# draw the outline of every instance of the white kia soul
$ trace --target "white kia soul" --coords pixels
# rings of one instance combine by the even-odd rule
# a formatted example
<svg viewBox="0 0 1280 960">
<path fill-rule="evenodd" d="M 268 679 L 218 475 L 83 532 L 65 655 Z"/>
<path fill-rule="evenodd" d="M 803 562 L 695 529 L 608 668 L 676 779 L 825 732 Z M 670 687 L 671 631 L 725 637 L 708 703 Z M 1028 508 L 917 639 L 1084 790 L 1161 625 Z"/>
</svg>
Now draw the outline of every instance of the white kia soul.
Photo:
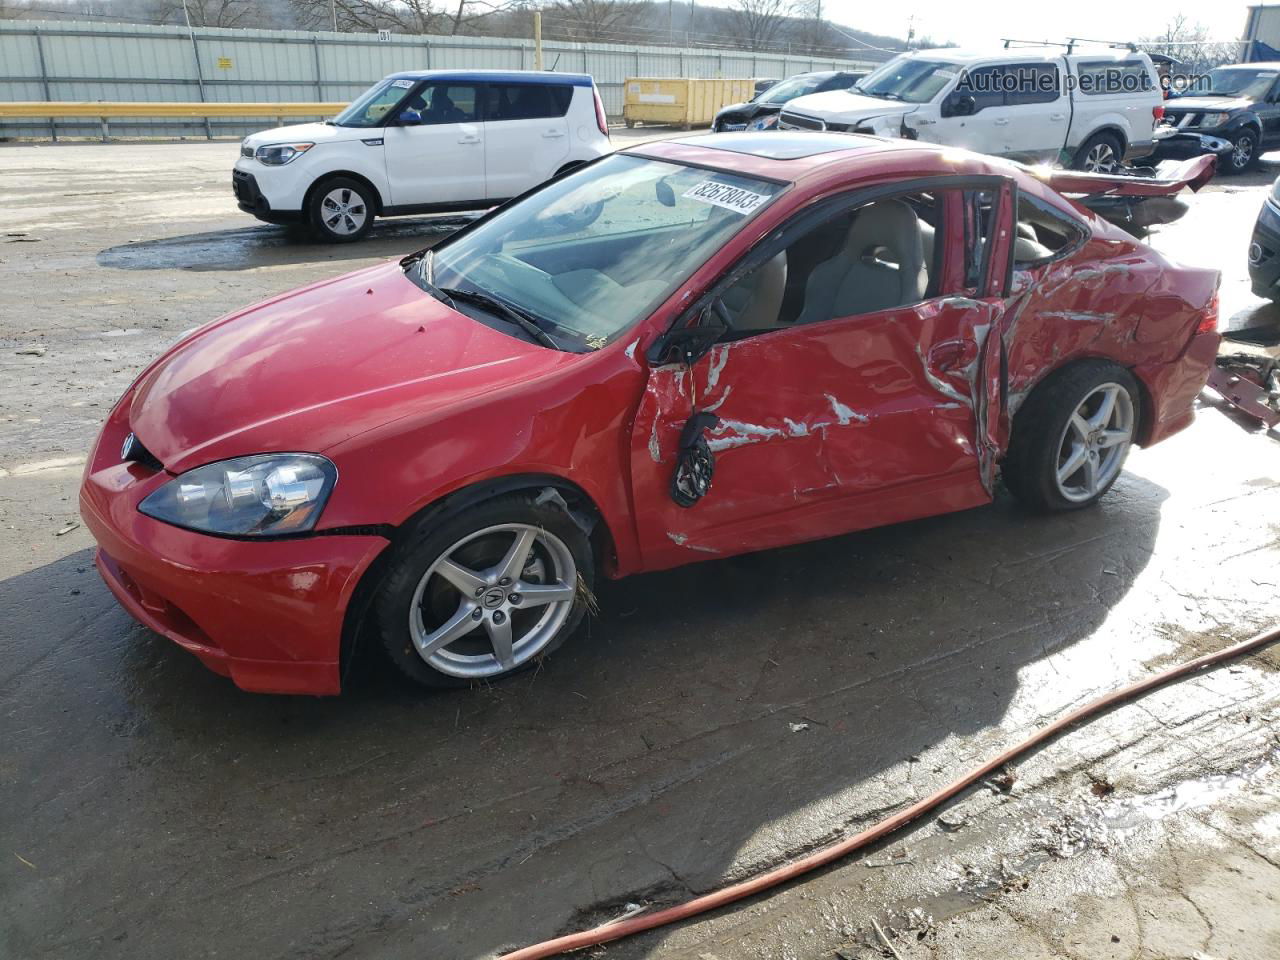
<svg viewBox="0 0 1280 960">
<path fill-rule="evenodd" d="M 461 71 L 438 70 L 396 73 L 376 84 L 331 121 L 279 127 L 246 137 L 233 173 L 233 188 L 241 209 L 271 223 L 308 223 L 321 239 L 336 242 L 354 241 L 366 234 L 376 216 L 482 209 L 513 197 L 553 177 L 610 152 L 609 133 L 602 102 L 590 75 L 545 72 Z"/>
</svg>

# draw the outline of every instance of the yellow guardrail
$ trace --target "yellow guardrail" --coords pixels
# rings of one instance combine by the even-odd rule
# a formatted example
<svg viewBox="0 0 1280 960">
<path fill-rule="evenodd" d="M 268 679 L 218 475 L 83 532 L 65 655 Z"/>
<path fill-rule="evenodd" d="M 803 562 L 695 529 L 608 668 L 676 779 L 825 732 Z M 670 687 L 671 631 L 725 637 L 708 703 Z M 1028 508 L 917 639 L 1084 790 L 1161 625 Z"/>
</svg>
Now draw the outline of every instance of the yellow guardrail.
<svg viewBox="0 0 1280 960">
<path fill-rule="evenodd" d="M 291 117 L 328 116 L 339 112 L 346 107 L 347 103 L 311 103 L 303 102 L 279 103 L 146 102 L 0 101 L 0 117 L 62 118 L 67 117 L 109 118 L 118 117 Z"/>
<path fill-rule="evenodd" d="M 57 131 L 52 122 L 62 118 L 90 118 L 99 120 L 102 140 L 109 140 L 109 122 L 112 118 L 135 117 L 210 119 L 216 117 L 261 117 L 274 118 L 282 122 L 287 118 L 332 116 L 346 107 L 346 103 L 296 102 L 278 103 L 250 102 L 227 103 L 221 102 L 122 102 L 100 101 L 0 101 L 0 118 L 34 118 L 51 120 L 51 134 L 56 139 Z M 206 122 L 206 135 L 212 135 Z"/>
</svg>

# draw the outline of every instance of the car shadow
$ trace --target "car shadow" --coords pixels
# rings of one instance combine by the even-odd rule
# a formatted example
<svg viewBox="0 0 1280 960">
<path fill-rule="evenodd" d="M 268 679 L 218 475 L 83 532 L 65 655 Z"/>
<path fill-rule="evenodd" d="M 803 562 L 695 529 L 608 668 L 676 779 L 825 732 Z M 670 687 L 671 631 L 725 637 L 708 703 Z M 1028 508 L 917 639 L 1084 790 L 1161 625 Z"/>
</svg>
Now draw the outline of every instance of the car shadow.
<svg viewBox="0 0 1280 960">
<path fill-rule="evenodd" d="M 262 225 L 126 243 L 104 249 L 95 257 L 99 266 L 116 269 L 141 270 L 239 271 L 273 265 L 368 259 L 403 255 L 421 246 L 436 242 L 470 222 L 475 215 L 441 215 L 376 221 L 364 239 L 353 243 L 333 244 L 318 242 L 302 227 Z"/>
<path fill-rule="evenodd" d="M 365 660 L 344 698 L 248 696 L 128 618 L 97 579 L 87 550 L 0 583 L 0 609 L 12 612 L 9 635 L 0 641 L 0 685 L 11 727 L 0 786 L 0 845 L 36 865 L 24 888 L 0 887 L 0 919 L 16 955 L 73 956 L 91 941 L 98 956 L 180 956 L 191 943 L 215 942 L 232 955 L 478 958 L 611 916 L 627 901 L 671 902 L 778 862 L 915 798 L 917 787 L 993 748 L 1012 708 L 1048 713 L 1082 692 L 1028 668 L 1095 634 L 1140 575 L 1154 548 L 1165 489 L 1127 472 L 1100 507 L 1067 515 L 1031 516 L 1002 495 L 990 507 L 599 585 L 600 614 L 541 668 L 493 686 L 433 693 L 415 691 Z M 913 774 L 913 763 L 945 743 L 957 757 Z M 640 957 L 655 941 L 648 937 L 620 951 Z M 1096 670 L 1087 682 L 1104 689 L 1112 679 Z"/>
</svg>

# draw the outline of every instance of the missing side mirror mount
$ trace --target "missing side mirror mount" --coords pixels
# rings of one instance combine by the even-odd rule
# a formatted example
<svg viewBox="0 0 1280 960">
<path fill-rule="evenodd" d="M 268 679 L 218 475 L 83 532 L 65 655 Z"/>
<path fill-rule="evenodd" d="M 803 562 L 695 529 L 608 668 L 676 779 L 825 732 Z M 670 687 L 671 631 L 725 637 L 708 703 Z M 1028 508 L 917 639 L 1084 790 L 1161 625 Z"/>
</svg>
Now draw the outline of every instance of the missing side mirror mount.
<svg viewBox="0 0 1280 960">
<path fill-rule="evenodd" d="M 714 455 L 705 436 L 706 431 L 718 425 L 720 417 L 708 412 L 695 412 L 686 423 L 682 431 L 670 492 L 675 503 L 682 508 L 690 508 L 710 491 L 715 463 Z"/>
</svg>

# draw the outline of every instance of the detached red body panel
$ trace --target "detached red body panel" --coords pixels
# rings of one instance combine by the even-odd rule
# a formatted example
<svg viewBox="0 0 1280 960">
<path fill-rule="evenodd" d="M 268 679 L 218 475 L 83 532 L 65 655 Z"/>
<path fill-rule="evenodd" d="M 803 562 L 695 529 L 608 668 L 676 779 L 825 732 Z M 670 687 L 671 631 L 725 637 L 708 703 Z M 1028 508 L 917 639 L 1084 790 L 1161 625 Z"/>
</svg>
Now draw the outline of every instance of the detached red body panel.
<svg viewBox="0 0 1280 960">
<path fill-rule="evenodd" d="M 578 353 L 551 349 L 482 324 L 429 296 L 392 262 L 312 286 L 215 321 L 183 340 L 148 368 L 112 412 L 90 457 L 81 494 L 81 513 L 100 546 L 98 567 L 125 609 L 249 691 L 325 694 L 339 693 L 343 645 L 358 619 L 352 605 L 407 522 L 440 503 L 492 489 L 572 490 L 598 523 L 594 538 L 608 574 L 618 576 L 808 540 L 987 503 L 1017 410 L 1047 375 L 1085 357 L 1109 359 L 1133 371 L 1142 388 L 1139 442 L 1153 443 L 1186 426 L 1216 354 L 1218 336 L 1203 323 L 1216 300 L 1217 273 L 1179 266 L 1007 162 L 915 144 L 846 137 L 849 147 L 784 159 L 725 146 L 724 137 L 646 145 L 630 154 L 777 181 L 784 189 L 641 321 L 602 348 Z M 651 349 L 724 275 L 774 232 L 841 196 L 881 195 L 896 185 L 945 195 L 946 228 L 930 238 L 938 280 L 919 302 L 718 343 L 689 365 L 648 358 Z M 138 512 L 143 499 L 188 470 L 225 459 L 277 452 L 321 454 L 333 463 L 338 478 L 313 532 L 284 539 L 228 538 L 180 528 Z M 700 410 L 719 418 L 705 437 L 717 460 L 712 492 L 691 509 L 676 505 L 670 491 L 684 425 Z M 1033 202 L 1079 225 L 1080 238 L 1061 256 L 1019 266 L 1014 223 L 1019 202 Z M 989 255 L 981 269 L 974 268 L 975 196 L 984 204 Z M 154 458 L 151 466 L 123 458 L 120 447 L 132 433 Z M 1100 186 L 1063 174 L 1048 183 L 1081 194 Z M 1199 185 L 1207 171 L 1194 165 L 1178 172 L 1180 184 Z M 1134 196 L 1173 190 L 1163 179 L 1144 183 Z"/>
</svg>

